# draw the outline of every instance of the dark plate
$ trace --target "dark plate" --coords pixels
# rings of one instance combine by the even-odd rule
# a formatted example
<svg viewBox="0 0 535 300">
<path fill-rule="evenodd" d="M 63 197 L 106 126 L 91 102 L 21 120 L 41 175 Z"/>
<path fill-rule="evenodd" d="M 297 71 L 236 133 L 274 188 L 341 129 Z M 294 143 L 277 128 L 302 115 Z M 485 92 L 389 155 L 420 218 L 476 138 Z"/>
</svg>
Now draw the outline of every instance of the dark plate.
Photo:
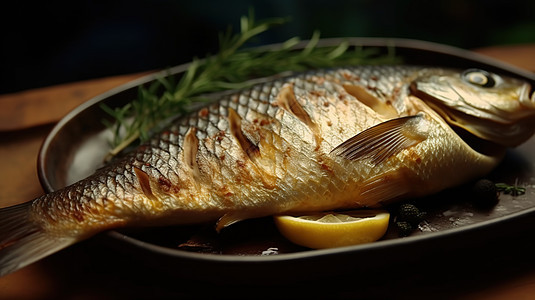
<svg viewBox="0 0 535 300">
<path fill-rule="evenodd" d="M 338 274 L 356 271 L 363 272 L 381 265 L 394 265 L 400 262 L 452 250 L 476 245 L 523 230 L 532 230 L 533 226 L 529 220 L 535 216 L 535 174 L 533 170 L 535 163 L 535 139 L 533 138 L 521 146 L 508 152 L 502 164 L 488 176 L 491 180 L 513 184 L 517 182 L 526 188 L 526 194 L 519 196 L 501 195 L 499 203 L 493 208 L 484 210 L 474 206 L 469 200 L 468 185 L 433 196 L 418 200 L 418 205 L 427 212 L 426 222 L 409 237 L 400 238 L 392 225 L 383 240 L 370 244 L 323 250 L 311 250 L 298 247 L 284 240 L 275 229 L 270 218 L 250 220 L 232 226 L 216 237 L 203 227 L 172 227 L 122 231 L 111 231 L 99 236 L 114 246 L 126 251 L 135 259 L 154 266 L 173 275 L 222 281 L 229 280 L 253 281 L 264 280 L 286 280 L 291 278 L 327 275 L 334 271 Z M 179 74 L 187 70 L 188 64 L 160 73 L 155 73 L 119 87 L 92 99 L 72 111 L 55 126 L 42 145 L 38 160 L 38 171 L 41 184 L 47 192 L 57 190 L 90 174 L 101 165 L 108 148 L 107 138 L 111 135 L 100 122 L 107 115 L 98 107 L 103 102 L 112 107 L 122 106 L 136 97 L 138 86 L 152 81 L 166 73 Z M 535 75 L 531 73 L 471 52 L 447 46 L 420 41 L 397 39 L 352 38 L 348 40 L 353 46 L 374 47 L 385 52 L 393 46 L 406 63 L 465 68 L 480 68 L 529 80 L 535 87 Z M 341 39 L 327 39 L 321 41 L 320 46 L 337 45 Z M 189 247 L 177 248 L 193 235 L 198 243 L 189 243 Z M 225 269 L 224 276 L 214 276 L 214 272 L 220 272 Z"/>
</svg>

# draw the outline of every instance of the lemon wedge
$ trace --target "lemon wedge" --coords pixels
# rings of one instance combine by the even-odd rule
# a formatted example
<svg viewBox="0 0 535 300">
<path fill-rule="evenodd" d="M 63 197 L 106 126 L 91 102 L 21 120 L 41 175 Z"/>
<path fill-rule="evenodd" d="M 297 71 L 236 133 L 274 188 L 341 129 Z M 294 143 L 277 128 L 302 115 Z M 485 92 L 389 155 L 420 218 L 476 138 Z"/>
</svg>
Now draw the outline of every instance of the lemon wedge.
<svg viewBox="0 0 535 300">
<path fill-rule="evenodd" d="M 292 242 L 299 245 L 315 249 L 330 248 L 361 244 L 376 241 L 382 237 L 386 232 L 388 227 L 390 215 L 387 211 L 381 210 L 354 210 L 356 211 L 336 212 L 328 212 L 311 215 L 299 216 L 282 215 L 274 216 L 274 221 L 278 229 L 283 236 Z"/>
</svg>

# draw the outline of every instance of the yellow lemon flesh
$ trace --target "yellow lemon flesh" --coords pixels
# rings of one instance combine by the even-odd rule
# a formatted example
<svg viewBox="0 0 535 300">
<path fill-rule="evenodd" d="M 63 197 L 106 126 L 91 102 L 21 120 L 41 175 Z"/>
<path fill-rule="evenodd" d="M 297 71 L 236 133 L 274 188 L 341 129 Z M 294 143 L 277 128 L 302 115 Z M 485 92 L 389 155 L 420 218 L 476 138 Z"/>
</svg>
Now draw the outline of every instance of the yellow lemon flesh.
<svg viewBox="0 0 535 300">
<path fill-rule="evenodd" d="M 367 243 L 376 241 L 382 237 L 386 232 L 388 227 L 390 215 L 387 211 L 379 210 L 356 210 L 358 211 L 340 212 L 329 212 L 303 216 L 292 216 L 286 215 L 278 216 L 274 216 L 274 221 L 278 229 L 283 236 L 292 242 L 299 245 L 315 249 L 339 247 Z"/>
</svg>

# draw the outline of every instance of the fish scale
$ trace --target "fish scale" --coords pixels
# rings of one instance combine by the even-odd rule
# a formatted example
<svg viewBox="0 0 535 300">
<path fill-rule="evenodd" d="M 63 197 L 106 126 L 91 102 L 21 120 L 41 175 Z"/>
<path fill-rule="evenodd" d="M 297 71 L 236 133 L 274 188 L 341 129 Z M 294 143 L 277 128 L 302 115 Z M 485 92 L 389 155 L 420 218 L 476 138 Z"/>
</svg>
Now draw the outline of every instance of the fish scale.
<svg viewBox="0 0 535 300">
<path fill-rule="evenodd" d="M 130 226 L 175 225 L 211 222 L 218 231 L 240 220 L 273 215 L 380 206 L 388 202 L 429 195 L 484 175 L 499 163 L 507 147 L 517 145 L 531 136 L 535 127 L 535 100 L 526 93 L 530 88 L 528 83 L 479 70 L 456 70 L 399 65 L 395 66 L 363 66 L 311 71 L 266 81 L 222 98 L 189 114 L 179 117 L 166 129 L 145 144 L 79 182 L 21 205 L 0 210 L 0 274 L 6 274 L 81 240 L 107 229 Z M 450 127 L 452 121 L 455 128 L 461 128 L 474 136 L 473 140 L 487 139 L 494 144 L 492 151 L 478 152 Z M 484 87 L 471 80 L 482 76 L 498 84 Z M 509 125 L 495 121 L 505 118 L 512 121 Z M 479 111 L 492 106 L 500 107 L 492 111 Z M 492 101 L 492 105 L 481 106 L 482 101 Z M 455 99 L 459 95 L 468 95 L 466 99 Z M 514 133 L 508 126 L 518 126 Z"/>
</svg>

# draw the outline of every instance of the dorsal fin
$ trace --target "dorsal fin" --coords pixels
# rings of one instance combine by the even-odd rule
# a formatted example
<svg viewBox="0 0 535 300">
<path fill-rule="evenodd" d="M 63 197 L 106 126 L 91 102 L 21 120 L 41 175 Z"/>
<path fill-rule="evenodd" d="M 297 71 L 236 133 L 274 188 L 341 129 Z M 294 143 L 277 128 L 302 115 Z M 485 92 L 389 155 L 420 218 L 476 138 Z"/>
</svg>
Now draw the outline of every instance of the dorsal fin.
<svg viewBox="0 0 535 300">
<path fill-rule="evenodd" d="M 348 84 L 344 84 L 343 87 L 346 92 L 382 116 L 386 118 L 395 118 L 399 116 L 397 110 L 388 102 L 381 101 L 381 100 L 367 91 L 364 87 L 356 85 Z"/>
<path fill-rule="evenodd" d="M 331 153 L 345 158 L 351 160 L 365 159 L 369 158 L 376 165 L 407 148 L 427 139 L 428 124 L 422 114 L 417 115 L 397 118 L 379 124 L 369 128 L 352 137 L 333 149 Z"/>
<path fill-rule="evenodd" d="M 293 83 L 288 83 L 283 86 L 280 90 L 277 96 L 277 102 L 278 106 L 291 113 L 301 121 L 308 126 L 314 135 L 316 146 L 318 149 L 322 139 L 319 133 L 318 127 L 312 120 L 308 113 L 304 109 L 301 104 L 297 100 L 294 91 L 294 87 Z"/>
</svg>

